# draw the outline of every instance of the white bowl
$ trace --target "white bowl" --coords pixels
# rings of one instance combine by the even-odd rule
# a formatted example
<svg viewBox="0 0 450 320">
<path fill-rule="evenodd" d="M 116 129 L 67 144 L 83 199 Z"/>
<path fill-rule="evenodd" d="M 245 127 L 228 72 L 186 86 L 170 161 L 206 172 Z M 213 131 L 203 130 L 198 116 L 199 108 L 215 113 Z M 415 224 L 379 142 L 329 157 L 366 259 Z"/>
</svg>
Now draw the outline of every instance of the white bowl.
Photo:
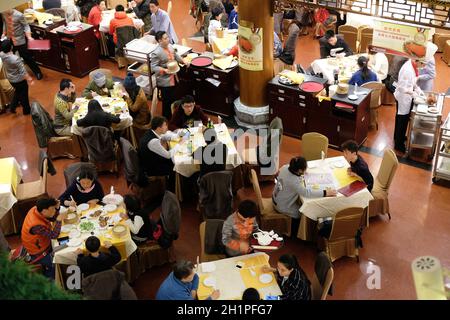
<svg viewBox="0 0 450 320">
<path fill-rule="evenodd" d="M 273 277 L 272 275 L 268 273 L 265 273 L 260 275 L 259 280 L 261 283 L 266 284 L 270 283 L 272 281 Z"/>
<path fill-rule="evenodd" d="M 77 238 L 81 236 L 81 232 L 80 231 L 76 229 L 72 229 L 69 233 L 69 237 L 70 239 L 75 238 Z"/>
<path fill-rule="evenodd" d="M 207 277 L 209 278 L 204 279 L 204 285 L 208 287 L 215 287 L 216 283 L 216 279 L 212 277 Z"/>
<path fill-rule="evenodd" d="M 69 209 L 63 206 L 60 206 L 59 211 L 60 214 L 63 214 L 67 212 L 68 210 Z"/>
<path fill-rule="evenodd" d="M 89 204 L 85 203 L 83 203 L 79 205 L 78 204 L 77 209 L 81 211 L 85 211 L 85 210 L 89 209 Z"/>
<path fill-rule="evenodd" d="M 117 210 L 117 205 L 113 204 L 108 204 L 104 206 L 104 210 L 108 212 L 112 212 L 116 210 Z"/>
</svg>

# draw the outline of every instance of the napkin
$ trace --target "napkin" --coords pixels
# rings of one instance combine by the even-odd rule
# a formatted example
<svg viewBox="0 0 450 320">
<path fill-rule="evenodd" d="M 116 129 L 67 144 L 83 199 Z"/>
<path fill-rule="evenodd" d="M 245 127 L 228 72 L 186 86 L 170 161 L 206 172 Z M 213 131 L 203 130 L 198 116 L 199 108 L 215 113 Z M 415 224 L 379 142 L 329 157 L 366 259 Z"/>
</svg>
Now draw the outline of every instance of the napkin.
<svg viewBox="0 0 450 320">
<path fill-rule="evenodd" d="M 203 272 L 207 273 L 212 272 L 216 270 L 216 267 L 214 262 L 205 262 L 201 264 L 202 269 L 202 273 Z"/>
<path fill-rule="evenodd" d="M 230 67 L 231 64 L 233 60 L 233 56 L 226 56 L 228 57 L 213 60 L 213 64 L 217 67 L 223 70 L 225 70 Z"/>
<path fill-rule="evenodd" d="M 299 84 L 303 83 L 304 79 L 304 78 L 303 74 L 297 73 L 293 71 L 285 70 L 284 70 L 278 74 L 281 75 L 289 79 L 294 82 L 294 83 Z"/>
</svg>

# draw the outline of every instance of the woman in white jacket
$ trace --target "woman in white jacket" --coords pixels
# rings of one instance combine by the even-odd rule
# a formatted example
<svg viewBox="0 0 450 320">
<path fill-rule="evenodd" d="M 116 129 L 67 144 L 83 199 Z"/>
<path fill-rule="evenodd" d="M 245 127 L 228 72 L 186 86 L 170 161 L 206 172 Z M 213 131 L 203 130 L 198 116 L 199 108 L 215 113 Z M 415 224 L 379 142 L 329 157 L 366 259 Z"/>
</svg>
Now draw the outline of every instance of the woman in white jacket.
<svg viewBox="0 0 450 320">
<path fill-rule="evenodd" d="M 406 151 L 405 143 L 406 139 L 406 133 L 409 120 L 409 116 L 413 103 L 413 98 L 424 93 L 422 91 L 417 85 L 418 70 L 415 61 L 409 59 L 402 67 L 399 72 L 398 80 L 394 94 L 397 105 L 397 111 L 395 121 L 395 129 L 394 133 L 395 149 L 402 152 Z"/>
</svg>

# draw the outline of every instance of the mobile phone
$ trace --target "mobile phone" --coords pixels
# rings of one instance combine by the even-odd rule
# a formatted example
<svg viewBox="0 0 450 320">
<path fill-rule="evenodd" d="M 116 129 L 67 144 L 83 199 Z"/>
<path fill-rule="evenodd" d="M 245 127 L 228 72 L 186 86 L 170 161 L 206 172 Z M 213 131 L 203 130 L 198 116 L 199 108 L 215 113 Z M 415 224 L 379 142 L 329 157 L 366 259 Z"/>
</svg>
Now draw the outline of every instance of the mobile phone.
<svg viewBox="0 0 450 320">
<path fill-rule="evenodd" d="M 65 237 L 58 238 L 58 243 L 61 245 L 67 244 L 69 241 L 69 237 L 67 236 Z"/>
</svg>

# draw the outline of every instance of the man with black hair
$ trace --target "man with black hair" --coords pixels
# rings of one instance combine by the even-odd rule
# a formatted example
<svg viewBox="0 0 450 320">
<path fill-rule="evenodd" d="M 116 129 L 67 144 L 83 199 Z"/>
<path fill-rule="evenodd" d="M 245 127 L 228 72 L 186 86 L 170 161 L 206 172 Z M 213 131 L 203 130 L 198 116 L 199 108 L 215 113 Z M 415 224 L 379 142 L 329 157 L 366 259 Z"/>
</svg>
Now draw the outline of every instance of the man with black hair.
<svg viewBox="0 0 450 320">
<path fill-rule="evenodd" d="M 159 45 L 156 48 L 152 53 L 151 58 L 151 68 L 155 73 L 157 86 L 161 93 L 162 105 L 162 115 L 170 120 L 172 115 L 171 110 L 171 104 L 176 100 L 175 93 L 176 80 L 175 75 L 177 71 L 169 70 L 168 67 L 168 63 L 175 60 L 179 63 L 188 64 L 179 56 L 170 43 L 170 39 L 168 35 L 165 31 L 159 31 L 155 33 L 155 38 Z"/>
<path fill-rule="evenodd" d="M 372 175 L 365 160 L 357 153 L 359 148 L 357 142 L 352 140 L 348 140 L 341 145 L 341 148 L 343 152 L 345 159 L 349 162 L 350 166 L 348 169 L 348 174 L 351 176 L 356 176 L 362 178 L 367 185 L 368 190 L 371 191 L 373 187 L 374 180 Z"/>
<path fill-rule="evenodd" d="M 43 269 L 43 274 L 47 277 L 54 279 L 54 267 L 52 261 L 53 258 L 51 240 L 59 237 L 62 221 L 67 217 L 67 213 L 59 214 L 58 212 L 60 204 L 59 201 L 53 198 L 42 198 L 37 200 L 36 205 L 29 210 L 24 221 L 21 232 L 21 237 L 22 243 L 27 252 L 30 256 L 30 261 L 34 264 L 40 264 Z"/>
<path fill-rule="evenodd" d="M 13 45 L 10 40 L 5 40 L 1 42 L 1 48 L 0 57 L 2 60 L 4 68 L 7 78 L 15 90 L 13 98 L 10 105 L 10 112 L 16 113 L 16 108 L 19 103 L 23 106 L 23 115 L 29 115 L 31 110 L 29 102 L 28 87 L 33 84 L 33 79 L 29 76 L 21 59 L 13 53 Z"/>
<path fill-rule="evenodd" d="M 151 13 L 152 13 L 151 19 L 152 23 L 152 26 L 149 33 L 153 35 L 159 31 L 163 31 L 167 33 L 169 37 L 171 45 L 178 43 L 178 38 L 175 32 L 174 27 L 170 18 L 167 12 L 161 9 L 160 8 L 158 0 L 150 0 L 149 4 Z"/>
<path fill-rule="evenodd" d="M 77 259 L 77 264 L 80 268 L 82 273 L 86 277 L 90 275 L 111 269 L 115 265 L 121 260 L 121 256 L 119 252 L 116 247 L 111 244 L 111 242 L 107 241 L 104 242 L 104 247 L 109 250 L 109 253 L 100 252 L 101 243 L 99 239 L 95 236 L 91 236 L 86 239 L 85 244 L 86 249 L 88 252 L 87 256 L 84 255 L 82 249 L 77 249 L 76 253 L 78 254 Z"/>
<path fill-rule="evenodd" d="M 78 110 L 79 106 L 75 106 L 72 110 L 72 105 L 75 101 L 76 97 L 76 91 L 75 84 L 69 79 L 63 78 L 60 82 L 60 91 L 56 95 L 54 99 L 55 113 L 55 117 L 53 125 L 56 133 L 61 136 L 71 136 L 71 129 L 72 119 L 74 115 Z"/>
<path fill-rule="evenodd" d="M 253 288 L 248 288 L 243 292 L 242 299 L 242 300 L 247 301 L 257 301 L 261 300 L 260 294 L 259 293 L 257 289 Z"/>
<path fill-rule="evenodd" d="M 256 219 L 258 208 L 255 202 L 251 200 L 244 200 L 239 205 L 238 210 L 230 215 L 224 222 L 222 232 L 222 242 L 224 245 L 227 256 L 231 257 L 251 253 L 253 250 L 250 245 L 250 238 L 254 232 L 256 232 L 259 228 Z"/>
<path fill-rule="evenodd" d="M 345 41 L 341 37 L 336 35 L 333 30 L 328 30 L 323 37 L 319 40 L 320 46 L 320 55 L 321 59 L 323 59 L 340 55 L 341 56 L 349 56 L 354 54 L 351 49 Z"/>
<path fill-rule="evenodd" d="M 144 22 L 144 32 L 149 32 L 152 26 L 150 7 L 149 5 L 150 1 L 151 0 L 133 0 L 128 3 L 129 8 L 133 10 L 136 16 Z"/>
<path fill-rule="evenodd" d="M 301 208 L 300 196 L 311 198 L 336 196 L 336 192 L 334 189 L 314 190 L 306 187 L 303 176 L 307 168 L 307 161 L 302 157 L 295 157 L 290 160 L 289 165 L 285 165 L 280 168 L 276 181 L 272 196 L 272 201 L 275 209 L 279 212 L 287 215 L 294 219 L 292 225 L 292 235 L 296 235 L 300 217 L 299 209 Z"/>
<path fill-rule="evenodd" d="M 186 128 L 195 127 L 196 123 L 201 121 L 206 127 L 208 118 L 201 108 L 195 104 L 194 97 L 190 95 L 186 95 L 181 101 L 180 105 L 175 110 L 169 123 L 169 129 L 173 131 L 180 128 Z"/>
<path fill-rule="evenodd" d="M 114 16 L 110 23 L 109 34 L 113 36 L 113 41 L 116 46 L 118 41 L 117 36 L 117 28 L 119 28 L 125 26 L 133 26 L 134 28 L 134 23 L 132 18 L 128 17 L 123 6 L 119 4 L 119 5 L 116 6 Z"/>
<path fill-rule="evenodd" d="M 173 270 L 160 286 L 156 295 L 156 300 L 194 300 L 197 298 L 197 294 L 199 283 L 199 278 L 195 271 L 194 264 L 190 261 L 181 260 L 174 265 Z M 219 298 L 220 294 L 220 290 L 214 290 L 206 300 L 215 300 Z"/>
</svg>

